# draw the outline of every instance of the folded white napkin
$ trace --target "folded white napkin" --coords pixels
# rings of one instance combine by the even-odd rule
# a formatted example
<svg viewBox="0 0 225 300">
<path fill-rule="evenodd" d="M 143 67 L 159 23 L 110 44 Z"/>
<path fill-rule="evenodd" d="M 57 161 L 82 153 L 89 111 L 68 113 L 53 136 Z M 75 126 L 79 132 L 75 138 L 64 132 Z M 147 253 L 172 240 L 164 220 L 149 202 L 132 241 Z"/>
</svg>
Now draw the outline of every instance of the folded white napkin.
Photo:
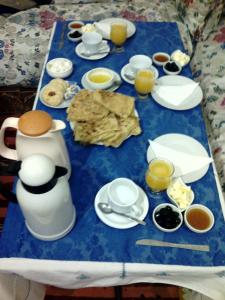
<svg viewBox="0 0 225 300">
<path fill-rule="evenodd" d="M 161 98 L 166 102 L 175 106 L 178 106 L 182 104 L 187 98 L 191 96 L 194 91 L 199 84 L 200 83 L 192 82 L 194 83 L 190 83 L 181 85 L 165 85 L 161 83 L 155 85 L 154 92 Z"/>
<path fill-rule="evenodd" d="M 156 157 L 158 157 L 165 158 L 169 160 L 174 164 L 175 168 L 175 176 L 181 176 L 192 173 L 202 168 L 212 162 L 212 158 L 210 157 L 204 157 L 202 156 L 189 154 L 181 151 L 178 151 L 169 147 L 162 145 L 157 142 L 150 140 L 149 141 L 150 145 L 153 152 L 155 153 Z"/>
<path fill-rule="evenodd" d="M 110 31 L 111 25 L 108 23 L 102 23 L 104 22 L 98 23 L 100 22 L 95 22 L 94 24 L 97 30 L 104 38 L 109 39 L 110 37 Z"/>
</svg>

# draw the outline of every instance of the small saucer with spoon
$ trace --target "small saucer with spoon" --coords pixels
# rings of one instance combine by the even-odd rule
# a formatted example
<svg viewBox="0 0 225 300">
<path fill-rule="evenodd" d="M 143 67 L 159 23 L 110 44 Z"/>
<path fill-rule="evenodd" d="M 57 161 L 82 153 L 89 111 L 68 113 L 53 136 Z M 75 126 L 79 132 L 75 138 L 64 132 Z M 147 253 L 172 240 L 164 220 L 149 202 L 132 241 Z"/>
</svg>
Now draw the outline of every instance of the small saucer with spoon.
<svg viewBox="0 0 225 300">
<path fill-rule="evenodd" d="M 95 210 L 97 215 L 102 222 L 110 227 L 120 229 L 124 229 L 131 228 L 138 225 L 143 222 L 148 212 L 149 206 L 149 201 L 147 196 L 145 192 L 137 185 L 131 181 L 134 185 L 135 190 L 137 187 L 137 191 L 138 197 L 135 204 L 135 209 L 133 204 L 130 209 L 126 211 L 118 211 L 116 208 L 116 213 L 112 212 L 112 210 L 115 210 L 115 207 L 112 207 L 108 194 L 111 184 L 116 184 L 122 194 L 125 195 L 126 193 L 128 197 L 131 196 L 127 192 L 124 194 L 125 189 L 119 185 L 115 180 L 103 186 L 98 192 L 95 198 L 94 205 Z M 112 189 L 118 193 L 118 189 Z M 120 183 L 122 178 L 118 178 Z M 126 180 L 130 180 L 127 177 Z M 124 196 L 123 199 L 127 199 Z M 115 194 L 112 195 L 114 198 Z"/>
</svg>

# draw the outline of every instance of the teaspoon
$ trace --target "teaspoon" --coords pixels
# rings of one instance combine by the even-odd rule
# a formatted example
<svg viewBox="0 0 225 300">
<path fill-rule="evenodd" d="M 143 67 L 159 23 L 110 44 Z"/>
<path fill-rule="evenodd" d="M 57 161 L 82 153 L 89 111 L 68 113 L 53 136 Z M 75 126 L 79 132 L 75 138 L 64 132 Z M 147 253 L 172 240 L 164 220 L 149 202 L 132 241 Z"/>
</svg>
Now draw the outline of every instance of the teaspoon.
<svg viewBox="0 0 225 300">
<path fill-rule="evenodd" d="M 114 213 L 128 218 L 135 221 L 139 224 L 144 225 L 146 225 L 146 222 L 138 219 L 132 216 L 122 213 L 115 211 L 114 211 L 108 203 L 104 203 L 100 202 L 99 204 L 98 202 L 98 206 L 101 211 L 106 214 L 109 214 Z"/>
</svg>

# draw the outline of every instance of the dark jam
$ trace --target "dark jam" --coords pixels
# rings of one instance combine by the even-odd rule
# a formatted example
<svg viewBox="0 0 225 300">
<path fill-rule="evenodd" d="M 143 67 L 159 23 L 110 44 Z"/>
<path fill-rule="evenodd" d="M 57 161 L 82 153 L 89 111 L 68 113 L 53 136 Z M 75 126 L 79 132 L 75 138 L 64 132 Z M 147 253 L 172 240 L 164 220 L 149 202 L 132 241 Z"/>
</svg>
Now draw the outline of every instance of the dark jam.
<svg viewBox="0 0 225 300">
<path fill-rule="evenodd" d="M 165 69 L 170 72 L 178 72 L 179 70 L 179 69 L 178 65 L 174 62 L 167 62 L 164 66 Z"/>
<path fill-rule="evenodd" d="M 72 38 L 79 38 L 83 35 L 78 31 L 74 31 L 74 32 L 69 33 L 69 37 Z"/>
<path fill-rule="evenodd" d="M 155 219 L 158 224 L 162 227 L 166 229 L 172 229 L 176 227 L 180 224 L 181 220 L 178 212 L 174 211 L 173 210 L 170 206 L 165 206 L 165 207 L 161 209 L 155 213 Z"/>
</svg>

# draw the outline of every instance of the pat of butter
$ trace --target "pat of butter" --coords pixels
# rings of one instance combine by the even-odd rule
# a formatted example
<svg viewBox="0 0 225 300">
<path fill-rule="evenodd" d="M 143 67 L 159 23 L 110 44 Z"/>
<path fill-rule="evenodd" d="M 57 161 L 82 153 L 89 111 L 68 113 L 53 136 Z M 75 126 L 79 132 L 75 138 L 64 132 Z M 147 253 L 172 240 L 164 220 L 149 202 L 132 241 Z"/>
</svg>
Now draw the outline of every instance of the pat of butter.
<svg viewBox="0 0 225 300">
<path fill-rule="evenodd" d="M 186 54 L 181 51 L 181 50 L 177 50 L 173 52 L 171 56 L 171 59 L 175 61 L 176 62 L 177 62 L 182 66 L 186 65 L 190 60 L 190 57 Z"/>
<path fill-rule="evenodd" d="M 168 194 L 178 205 L 181 209 L 186 209 L 189 205 L 191 202 L 191 193 L 192 195 L 191 187 L 186 185 L 180 178 L 178 178 L 172 182 L 168 190 Z"/>
<path fill-rule="evenodd" d="M 92 32 L 96 31 L 96 28 L 94 24 L 88 24 L 90 23 L 87 24 L 81 27 L 83 28 L 81 29 L 83 33 L 88 32 Z"/>
</svg>

